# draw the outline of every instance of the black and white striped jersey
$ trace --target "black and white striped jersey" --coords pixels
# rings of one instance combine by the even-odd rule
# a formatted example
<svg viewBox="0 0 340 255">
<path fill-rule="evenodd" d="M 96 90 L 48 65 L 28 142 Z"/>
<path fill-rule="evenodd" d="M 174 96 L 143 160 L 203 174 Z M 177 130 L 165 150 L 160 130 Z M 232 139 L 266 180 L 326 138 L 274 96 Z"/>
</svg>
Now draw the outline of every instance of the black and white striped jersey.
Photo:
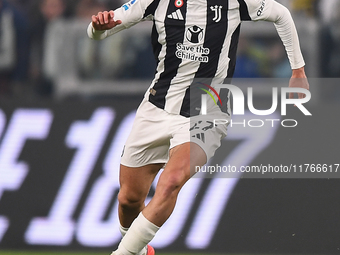
<svg viewBox="0 0 340 255">
<path fill-rule="evenodd" d="M 210 84 L 223 83 L 226 78 L 232 77 L 236 62 L 236 54 L 241 22 L 247 20 L 268 20 L 274 22 L 278 25 L 278 31 L 285 45 L 293 68 L 298 68 L 304 66 L 295 28 L 288 10 L 273 0 L 132 0 L 115 11 L 115 20 L 121 20 L 122 24 L 104 33 L 98 33 L 89 27 L 89 36 L 95 39 L 102 39 L 123 29 L 128 28 L 143 20 L 153 20 L 152 41 L 154 53 L 157 60 L 157 68 L 155 76 L 149 89 L 145 95 L 150 102 L 170 113 L 190 116 L 190 86 L 194 79 L 205 78 L 210 79 Z"/>
</svg>

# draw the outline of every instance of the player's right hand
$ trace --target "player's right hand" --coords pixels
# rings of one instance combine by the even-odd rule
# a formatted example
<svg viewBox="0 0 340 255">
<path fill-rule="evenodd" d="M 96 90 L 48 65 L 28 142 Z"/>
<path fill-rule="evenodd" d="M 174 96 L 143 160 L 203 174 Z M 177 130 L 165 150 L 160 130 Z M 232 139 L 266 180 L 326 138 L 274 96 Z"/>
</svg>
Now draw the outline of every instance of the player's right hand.
<svg viewBox="0 0 340 255">
<path fill-rule="evenodd" d="M 112 29 L 114 27 L 122 23 L 121 20 L 114 20 L 114 11 L 112 10 L 110 11 L 99 12 L 97 15 L 93 15 L 92 18 L 92 25 L 95 30 L 99 30 L 99 31 Z"/>
<path fill-rule="evenodd" d="M 301 68 L 293 70 L 291 80 L 290 78 L 289 87 L 292 88 L 302 88 L 308 90 L 309 90 L 309 85 L 304 69 L 304 67 L 301 67 Z M 298 93 L 298 98 L 301 99 L 306 97 L 306 95 L 302 93 Z M 289 97 L 290 99 L 294 98 L 294 93 L 289 93 Z"/>
</svg>

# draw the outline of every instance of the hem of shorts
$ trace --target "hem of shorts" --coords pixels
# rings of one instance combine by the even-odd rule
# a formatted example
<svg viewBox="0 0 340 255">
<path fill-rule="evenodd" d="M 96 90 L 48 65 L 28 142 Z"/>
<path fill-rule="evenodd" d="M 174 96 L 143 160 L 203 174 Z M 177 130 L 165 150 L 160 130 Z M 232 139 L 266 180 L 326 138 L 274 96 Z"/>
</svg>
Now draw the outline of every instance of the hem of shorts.
<svg viewBox="0 0 340 255">
<path fill-rule="evenodd" d="M 206 150 L 203 148 L 202 143 L 200 143 L 193 141 L 190 140 L 186 141 L 182 143 L 180 143 L 170 147 L 169 150 L 170 150 L 175 147 L 181 145 L 185 143 L 194 143 L 198 145 L 204 152 L 206 154 L 207 160 L 207 161 L 211 158 L 208 158 L 208 154 Z"/>
<path fill-rule="evenodd" d="M 151 161 L 146 163 L 140 164 L 133 164 L 125 163 L 121 161 L 120 164 L 127 167 L 135 168 L 142 167 L 153 164 L 165 164 L 168 162 L 166 161 L 160 161 L 156 160 L 158 161 Z"/>
<path fill-rule="evenodd" d="M 153 164 L 165 164 L 169 161 L 168 160 L 164 161 L 156 160 L 155 161 L 151 161 L 146 163 L 140 164 L 132 164 L 121 161 L 120 164 L 125 166 L 128 167 L 135 168 L 142 167 Z M 187 143 L 194 143 L 198 145 L 204 152 L 206 155 L 207 161 L 212 157 L 214 156 L 209 157 L 207 152 L 204 148 L 201 143 L 189 140 L 182 143 L 177 144 L 173 146 L 169 147 L 169 151 L 177 146 Z"/>
</svg>

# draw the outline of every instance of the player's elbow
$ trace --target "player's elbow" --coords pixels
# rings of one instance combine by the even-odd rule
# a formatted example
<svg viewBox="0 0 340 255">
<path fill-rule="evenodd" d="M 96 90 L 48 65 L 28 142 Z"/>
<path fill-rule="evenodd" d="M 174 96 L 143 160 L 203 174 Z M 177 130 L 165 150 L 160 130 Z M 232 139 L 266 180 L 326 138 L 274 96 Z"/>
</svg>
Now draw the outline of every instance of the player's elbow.
<svg viewBox="0 0 340 255">
<path fill-rule="evenodd" d="M 289 20 L 292 20 L 292 16 L 290 11 L 288 8 L 281 4 L 276 2 L 274 2 L 273 11 L 275 19 L 273 19 L 274 23 L 277 24 L 284 23 Z"/>
<path fill-rule="evenodd" d="M 286 7 L 282 5 L 282 8 L 281 15 L 282 13 L 281 17 L 293 18 L 292 17 L 290 10 Z"/>
</svg>

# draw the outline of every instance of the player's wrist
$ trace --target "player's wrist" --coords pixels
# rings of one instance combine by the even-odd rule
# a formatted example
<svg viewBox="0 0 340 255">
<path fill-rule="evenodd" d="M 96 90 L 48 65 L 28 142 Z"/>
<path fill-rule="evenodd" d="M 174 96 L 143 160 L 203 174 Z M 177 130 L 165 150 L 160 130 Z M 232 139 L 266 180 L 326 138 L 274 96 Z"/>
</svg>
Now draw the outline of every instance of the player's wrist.
<svg viewBox="0 0 340 255">
<path fill-rule="evenodd" d="M 93 22 L 91 24 L 92 28 L 92 32 L 95 34 L 101 34 L 105 32 L 107 30 L 103 29 L 105 30 L 98 28 L 100 27 L 97 27 Z"/>
<path fill-rule="evenodd" d="M 106 33 L 105 29 L 104 31 L 99 31 L 94 29 L 92 22 L 91 22 L 88 27 L 87 32 L 87 33 L 90 39 L 91 38 L 95 40 L 100 40 L 105 38 L 106 37 Z"/>
<path fill-rule="evenodd" d="M 292 70 L 292 78 L 306 78 L 305 70 L 304 69 L 304 65 L 303 67 L 295 69 Z"/>
</svg>

